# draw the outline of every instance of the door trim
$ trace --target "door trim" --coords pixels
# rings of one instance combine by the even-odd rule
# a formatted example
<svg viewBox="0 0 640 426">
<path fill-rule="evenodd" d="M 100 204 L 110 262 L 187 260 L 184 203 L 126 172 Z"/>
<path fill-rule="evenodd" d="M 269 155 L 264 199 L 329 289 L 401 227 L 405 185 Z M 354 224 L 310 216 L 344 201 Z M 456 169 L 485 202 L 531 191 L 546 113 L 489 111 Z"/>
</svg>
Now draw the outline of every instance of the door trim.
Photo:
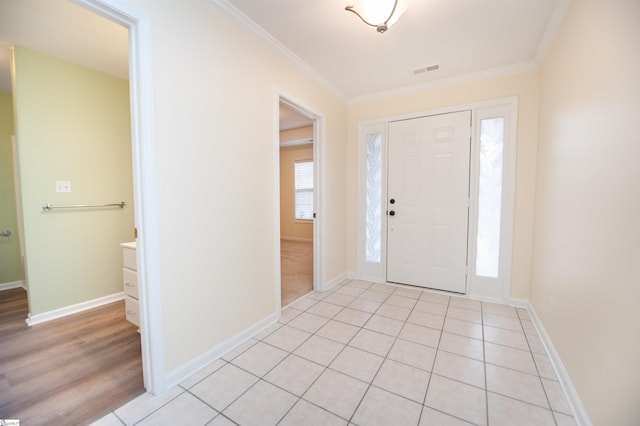
<svg viewBox="0 0 640 426">
<path fill-rule="evenodd" d="M 72 0 L 81 6 L 129 29 L 129 72 L 131 119 L 131 138 L 135 212 L 135 222 L 138 229 L 137 250 L 137 264 L 140 302 L 142 361 L 144 384 L 146 390 L 155 395 L 161 394 L 167 390 L 167 377 L 165 371 L 160 274 L 159 247 L 157 212 L 158 208 L 156 182 L 156 152 L 153 140 L 153 78 L 151 54 L 152 48 L 151 19 L 147 14 L 134 7 L 125 0 Z"/>
<path fill-rule="evenodd" d="M 386 283 L 386 220 L 382 221 L 381 263 L 365 262 L 366 173 L 366 135 L 379 131 L 383 138 L 382 195 L 388 199 L 386 183 L 387 178 L 388 122 L 404 120 L 468 110 L 472 110 L 472 122 L 470 180 L 470 197 L 471 207 L 470 211 L 467 254 L 468 260 L 467 296 L 488 300 L 506 302 L 510 299 L 514 226 L 517 132 L 518 96 L 471 103 L 450 107 L 427 110 L 363 121 L 358 124 L 358 187 L 357 220 L 357 279 Z M 476 118 L 484 111 L 502 107 L 506 114 L 505 121 L 505 135 L 502 212 L 501 217 L 501 230 L 500 271 L 498 279 L 481 282 L 474 277 L 475 243 L 477 236 L 477 212 L 478 194 L 477 187 L 479 136 L 478 127 Z M 383 212 L 387 210 L 384 203 Z"/>
<path fill-rule="evenodd" d="M 278 317 L 280 316 L 282 307 L 281 300 L 281 249 L 280 238 L 281 234 L 280 223 L 280 160 L 279 106 L 281 101 L 299 113 L 313 120 L 314 204 L 314 209 L 316 216 L 313 221 L 313 290 L 322 291 L 326 289 L 324 281 L 324 258 L 322 251 L 324 244 L 324 237 L 323 228 L 325 212 L 323 201 L 324 180 L 324 136 L 326 132 L 326 120 L 324 114 L 277 86 L 274 90 L 274 171 L 275 200 L 274 225 L 276 236 L 275 266 L 276 274 L 276 290 L 275 297 Z"/>
</svg>

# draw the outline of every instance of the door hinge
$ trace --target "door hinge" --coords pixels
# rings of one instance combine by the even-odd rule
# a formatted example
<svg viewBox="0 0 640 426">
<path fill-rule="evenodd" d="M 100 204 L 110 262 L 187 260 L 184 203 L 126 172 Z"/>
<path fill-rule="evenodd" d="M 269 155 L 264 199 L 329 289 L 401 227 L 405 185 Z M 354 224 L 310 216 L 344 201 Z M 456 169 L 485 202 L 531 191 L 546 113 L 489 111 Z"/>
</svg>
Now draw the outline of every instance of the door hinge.
<svg viewBox="0 0 640 426">
<path fill-rule="evenodd" d="M 313 213 L 313 218 L 315 219 L 317 216 L 316 212 Z"/>
<path fill-rule="evenodd" d="M 138 237 L 138 232 L 137 227 L 134 227 L 134 239 L 137 239 Z"/>
</svg>

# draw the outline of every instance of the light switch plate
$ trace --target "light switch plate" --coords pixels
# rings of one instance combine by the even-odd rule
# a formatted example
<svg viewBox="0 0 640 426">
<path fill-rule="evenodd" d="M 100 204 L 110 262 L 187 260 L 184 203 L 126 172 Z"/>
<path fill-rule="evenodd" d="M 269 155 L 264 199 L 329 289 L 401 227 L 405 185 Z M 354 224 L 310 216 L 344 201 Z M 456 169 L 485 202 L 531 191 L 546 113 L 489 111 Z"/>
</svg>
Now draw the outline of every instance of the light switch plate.
<svg viewBox="0 0 640 426">
<path fill-rule="evenodd" d="M 71 193 L 71 185 L 70 181 L 55 180 L 55 185 L 56 193 Z"/>
</svg>

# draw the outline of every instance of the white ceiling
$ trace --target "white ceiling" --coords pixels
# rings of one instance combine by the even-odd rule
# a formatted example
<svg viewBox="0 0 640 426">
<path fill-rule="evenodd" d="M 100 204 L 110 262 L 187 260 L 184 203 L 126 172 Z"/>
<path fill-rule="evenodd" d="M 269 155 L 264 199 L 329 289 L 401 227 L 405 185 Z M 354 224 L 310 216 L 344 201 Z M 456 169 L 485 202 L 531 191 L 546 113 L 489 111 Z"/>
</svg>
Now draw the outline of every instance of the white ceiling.
<svg viewBox="0 0 640 426">
<path fill-rule="evenodd" d="M 317 72 L 347 98 L 351 99 L 382 92 L 395 90 L 478 73 L 503 72 L 510 67 L 515 69 L 534 68 L 555 33 L 569 0 L 413 0 L 409 8 L 386 33 L 380 34 L 360 21 L 355 15 L 344 10 L 351 0 L 208 0 L 217 4 L 228 3 L 245 15 Z M 437 64 L 440 70 L 413 77 L 411 69 Z"/>
<path fill-rule="evenodd" d="M 487 76 L 512 70 L 534 69 L 546 53 L 570 0 L 414 0 L 404 15 L 384 34 L 379 34 L 344 9 L 350 0 L 206 0 L 224 12 L 233 17 L 312 75 L 317 80 L 345 99 L 352 100 L 385 92 L 406 90 L 480 75 Z M 128 78 L 127 29 L 87 11 L 67 0 L 0 0 L 0 91 L 9 91 L 8 45 L 17 44 L 122 78 Z M 434 64 L 441 66 L 438 71 L 412 76 L 411 69 Z"/>
<path fill-rule="evenodd" d="M 123 27 L 86 10 L 67 0 L 0 0 L 0 92 L 10 92 L 10 75 L 9 46 L 18 45 L 121 78 L 128 78 L 128 30 Z"/>
</svg>

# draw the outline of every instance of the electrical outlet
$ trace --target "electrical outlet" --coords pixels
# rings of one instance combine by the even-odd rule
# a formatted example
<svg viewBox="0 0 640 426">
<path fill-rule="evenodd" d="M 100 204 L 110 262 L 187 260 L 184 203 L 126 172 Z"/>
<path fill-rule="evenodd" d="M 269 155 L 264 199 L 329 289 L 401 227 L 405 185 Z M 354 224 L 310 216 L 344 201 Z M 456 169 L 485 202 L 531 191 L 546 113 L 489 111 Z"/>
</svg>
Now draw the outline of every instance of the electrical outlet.
<svg viewBox="0 0 640 426">
<path fill-rule="evenodd" d="M 55 180 L 55 189 L 56 193 L 71 193 L 71 185 L 70 181 Z"/>
</svg>

